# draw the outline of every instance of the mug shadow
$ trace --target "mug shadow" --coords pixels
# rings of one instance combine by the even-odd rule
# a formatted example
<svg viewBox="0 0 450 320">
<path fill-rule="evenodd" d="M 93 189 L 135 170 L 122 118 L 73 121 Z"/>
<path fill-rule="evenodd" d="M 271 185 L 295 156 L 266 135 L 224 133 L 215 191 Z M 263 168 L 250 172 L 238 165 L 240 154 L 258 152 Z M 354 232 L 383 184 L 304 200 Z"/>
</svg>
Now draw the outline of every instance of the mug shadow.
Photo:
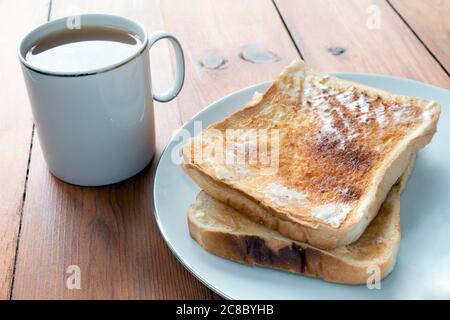
<svg viewBox="0 0 450 320">
<path fill-rule="evenodd" d="M 145 168 L 136 174 L 122 181 L 113 184 L 101 186 L 81 186 L 72 184 L 61 180 L 53 174 L 50 174 L 52 182 L 59 191 L 60 195 L 67 203 L 69 207 L 78 207 L 80 201 L 88 200 L 94 204 L 93 208 L 109 208 L 117 214 L 130 215 L 140 207 L 141 208 L 148 203 L 149 210 L 146 212 L 151 211 L 152 198 L 151 200 L 153 177 L 156 167 L 157 157 L 156 155 Z"/>
</svg>

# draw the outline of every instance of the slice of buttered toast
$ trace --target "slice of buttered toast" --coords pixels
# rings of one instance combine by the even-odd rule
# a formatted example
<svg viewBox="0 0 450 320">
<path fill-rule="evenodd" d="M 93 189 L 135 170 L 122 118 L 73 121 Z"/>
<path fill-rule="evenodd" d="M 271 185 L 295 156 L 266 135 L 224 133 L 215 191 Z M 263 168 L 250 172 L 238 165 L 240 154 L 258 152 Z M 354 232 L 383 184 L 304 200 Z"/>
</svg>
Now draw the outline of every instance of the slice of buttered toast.
<svg viewBox="0 0 450 320">
<path fill-rule="evenodd" d="M 246 107 L 223 120 L 210 126 L 183 147 L 184 160 L 183 169 L 202 189 L 215 198 L 239 211 L 255 222 L 260 223 L 292 239 L 325 249 L 331 249 L 352 243 L 359 238 L 376 215 L 391 188 L 405 170 L 410 157 L 430 141 L 436 129 L 436 125 L 440 112 L 440 105 L 435 101 L 397 95 L 340 79 L 312 70 L 298 59 L 287 67 L 273 82 L 263 94 L 256 94 Z"/>
<path fill-rule="evenodd" d="M 392 187 L 378 214 L 358 240 L 352 244 L 329 250 L 318 249 L 308 244 L 289 239 L 277 232 L 260 224 L 254 223 L 244 215 L 230 207 L 216 200 L 203 191 L 199 193 L 195 202 L 188 210 L 188 223 L 191 236 L 206 250 L 216 255 L 242 263 L 279 269 L 315 277 L 332 282 L 351 284 L 366 283 L 369 276 L 377 272 L 381 279 L 387 276 L 393 269 L 400 240 L 400 194 L 412 169 L 413 161 L 397 184 Z"/>
</svg>

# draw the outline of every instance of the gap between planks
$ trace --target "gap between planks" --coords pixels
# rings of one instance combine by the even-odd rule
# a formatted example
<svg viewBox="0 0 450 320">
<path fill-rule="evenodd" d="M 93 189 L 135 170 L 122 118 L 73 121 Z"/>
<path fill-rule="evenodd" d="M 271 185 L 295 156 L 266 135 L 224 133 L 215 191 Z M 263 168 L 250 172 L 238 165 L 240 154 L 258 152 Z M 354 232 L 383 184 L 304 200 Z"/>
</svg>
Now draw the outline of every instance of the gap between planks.
<svg viewBox="0 0 450 320">
<path fill-rule="evenodd" d="M 395 7 L 389 0 L 386 0 L 387 3 L 391 8 L 399 17 L 403 22 L 419 41 L 427 51 L 439 65 L 447 75 L 448 76 L 450 77 L 450 73 L 449 72 L 437 57 L 421 38 L 418 34 L 408 22 Z"/>
<path fill-rule="evenodd" d="M 271 0 L 272 3 L 287 33 L 301 59 L 304 60 L 304 58 L 299 47 L 296 42 L 293 36 L 284 19 L 283 18 L 282 14 L 277 6 L 275 2 L 275 0 Z"/>
<path fill-rule="evenodd" d="M 391 9 L 397 15 L 410 31 L 417 39 L 430 55 L 438 64 L 446 74 L 450 77 L 449 71 L 448 71 L 437 57 L 413 28 L 389 0 L 385 0 L 388 5 Z M 284 26 L 300 57 L 304 60 L 303 56 L 300 49 L 295 40 L 282 14 L 277 5 L 275 0 L 271 0 Z"/>
<path fill-rule="evenodd" d="M 35 125 L 33 121 L 31 135 L 30 144 L 26 169 L 26 173 L 24 183 L 23 194 L 20 208 L 19 213 L 20 217 L 19 218 L 19 223 L 17 236 L 13 267 L 13 270 L 10 285 L 9 296 L 9 300 L 12 300 L 14 288 L 15 279 L 17 262 L 18 256 L 19 251 L 20 239 L 22 228 L 23 216 L 26 198 L 26 194 L 29 176 L 31 160 L 34 140 L 35 132 Z M 48 5 L 48 9 L 47 18 L 46 22 L 50 21 L 51 12 L 52 6 L 52 0 L 49 0 Z"/>
<path fill-rule="evenodd" d="M 24 182 L 23 194 L 19 212 L 20 217 L 19 218 L 19 223 L 16 244 L 14 259 L 13 266 L 13 270 L 10 285 L 9 296 L 9 300 L 12 300 L 13 294 L 15 277 L 17 261 L 18 258 L 20 239 L 22 227 L 23 214 L 25 205 L 27 185 L 28 183 L 29 172 L 31 160 L 32 150 L 34 137 L 35 127 L 34 122 L 32 126 L 30 144 L 28 158 L 26 170 L 26 174 Z"/>
</svg>

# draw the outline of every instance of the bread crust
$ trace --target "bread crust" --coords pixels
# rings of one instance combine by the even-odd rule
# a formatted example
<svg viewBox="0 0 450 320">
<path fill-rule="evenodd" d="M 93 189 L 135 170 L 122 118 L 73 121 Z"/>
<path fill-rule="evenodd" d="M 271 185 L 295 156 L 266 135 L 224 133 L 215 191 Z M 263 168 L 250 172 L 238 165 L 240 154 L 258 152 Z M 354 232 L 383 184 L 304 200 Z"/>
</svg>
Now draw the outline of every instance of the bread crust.
<svg viewBox="0 0 450 320">
<path fill-rule="evenodd" d="M 331 282 L 347 284 L 361 284 L 366 283 L 371 271 L 369 267 L 374 266 L 378 267 L 380 278 L 383 279 L 393 270 L 400 240 L 399 222 L 400 200 L 400 194 L 399 185 L 392 189 L 388 200 L 382 205 L 386 215 L 392 215 L 390 225 L 394 231 L 386 245 L 388 248 L 378 254 L 374 253 L 372 259 L 351 259 L 342 254 L 338 254 L 339 250 L 329 251 L 313 247 L 305 243 L 274 237 L 240 233 L 211 228 L 207 228 L 196 220 L 192 206 L 188 216 L 188 224 L 191 237 L 195 240 L 206 250 L 216 255 L 241 263 L 272 268 L 318 278 Z"/>
<path fill-rule="evenodd" d="M 366 221 L 362 230 L 360 233 L 352 234 L 353 230 L 325 228 L 322 224 L 315 227 L 307 226 L 283 219 L 274 211 L 260 203 L 256 200 L 236 189 L 231 188 L 222 182 L 202 173 L 200 170 L 188 164 L 182 164 L 183 169 L 194 181 L 200 188 L 216 199 L 232 207 L 238 211 L 245 214 L 249 218 L 256 223 L 262 224 L 270 228 L 279 232 L 289 238 L 302 242 L 308 243 L 315 247 L 327 250 L 333 249 L 356 241 L 376 215 L 377 211 L 370 220 Z M 411 159 L 415 158 L 415 154 L 410 155 L 406 163 L 410 163 Z M 409 164 L 407 168 L 403 168 L 403 172 L 410 170 L 411 166 Z M 359 224 L 354 226 L 362 228 Z"/>
<path fill-rule="evenodd" d="M 358 202 L 356 206 L 338 228 L 333 227 L 328 224 L 312 218 L 295 216 L 288 211 L 271 206 L 265 199 L 259 199 L 241 190 L 232 184 L 222 180 L 208 172 L 203 166 L 186 159 L 182 166 L 184 170 L 201 188 L 220 201 L 226 203 L 246 215 L 254 221 L 265 225 L 292 239 L 302 242 L 306 242 L 316 247 L 324 249 L 331 249 L 351 243 L 358 239 L 369 224 L 374 218 L 392 186 L 406 169 L 410 158 L 420 149 L 429 143 L 436 129 L 436 124 L 439 116 L 440 108 L 437 102 L 420 99 L 415 99 L 421 107 L 435 110 L 430 120 L 422 123 L 415 129 L 407 134 L 383 159 Z M 271 95 L 273 90 L 273 84 L 264 94 L 257 97 L 241 110 L 221 122 L 226 123 L 232 117 L 238 119 L 258 106 L 265 95 Z M 351 85 L 360 88 L 364 88 L 383 97 L 392 97 L 389 93 L 377 89 L 369 88 L 343 80 L 332 79 L 334 81 L 347 86 Z M 308 71 L 302 62 L 296 62 L 287 68 L 284 73 L 301 70 Z M 183 149 L 184 155 L 189 154 L 192 146 L 189 142 Z"/>
<path fill-rule="evenodd" d="M 233 224 L 239 224 L 244 218 L 234 220 L 233 216 L 241 216 L 235 210 L 218 202 L 202 191 L 198 196 L 196 203 L 190 206 L 188 212 L 188 224 L 191 237 L 195 240 L 206 250 L 216 255 L 241 263 L 272 268 L 318 278 L 331 282 L 347 284 L 361 284 L 366 283 L 373 270 L 374 265 L 378 268 L 381 280 L 385 278 L 394 268 L 400 240 L 400 195 L 413 169 L 415 158 L 415 154 L 410 160 L 407 168 L 397 183 L 390 191 L 381 208 L 377 217 L 368 228 L 362 238 L 353 244 L 329 251 L 317 248 L 310 245 L 286 238 L 273 232 L 256 232 L 242 224 L 239 228 L 234 228 Z M 231 216 L 233 223 L 222 223 L 230 229 L 203 224 L 196 214 L 200 211 L 206 215 L 211 214 L 210 210 L 215 210 L 219 216 Z M 383 237 L 383 244 L 374 241 L 372 237 Z M 256 227 L 260 230 L 266 227 Z M 364 252 L 355 254 L 352 252 Z"/>
</svg>

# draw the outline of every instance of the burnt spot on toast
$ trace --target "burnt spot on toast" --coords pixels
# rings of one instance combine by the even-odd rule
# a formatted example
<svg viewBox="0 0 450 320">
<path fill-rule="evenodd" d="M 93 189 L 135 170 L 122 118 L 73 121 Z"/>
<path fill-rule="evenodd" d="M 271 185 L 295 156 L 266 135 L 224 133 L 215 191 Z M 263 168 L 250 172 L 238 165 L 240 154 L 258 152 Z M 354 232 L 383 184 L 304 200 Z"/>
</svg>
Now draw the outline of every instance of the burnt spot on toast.
<svg viewBox="0 0 450 320">
<path fill-rule="evenodd" d="M 289 246 L 285 246 L 276 251 L 266 245 L 265 240 L 257 236 L 244 236 L 242 237 L 235 237 L 233 240 L 239 242 L 239 246 L 244 251 L 243 255 L 246 261 L 250 263 L 264 265 L 271 265 L 277 267 L 284 267 L 304 274 L 306 266 L 306 256 L 304 248 L 294 243 Z"/>
<path fill-rule="evenodd" d="M 269 150 L 266 155 L 271 161 L 273 154 L 277 155 L 273 172 L 269 174 L 261 174 L 265 168 L 262 163 L 224 164 L 219 168 L 216 161 L 209 159 L 202 168 L 207 174 L 263 204 L 269 209 L 303 219 L 320 220 L 336 228 L 346 219 L 346 215 L 356 206 L 385 158 L 405 135 L 432 116 L 434 111 L 425 109 L 414 98 L 389 95 L 360 86 L 338 81 L 333 77 L 313 72 L 301 67 L 292 67 L 283 72 L 268 88 L 263 94 L 259 94 L 243 109 L 209 128 L 224 132 L 231 130 L 278 130 L 280 139 L 277 151 Z M 260 243 L 249 243 L 255 259 L 279 259 L 280 252 L 270 252 Z M 243 135 L 241 140 L 231 141 L 233 155 L 242 149 L 246 160 L 250 144 Z"/>
</svg>

